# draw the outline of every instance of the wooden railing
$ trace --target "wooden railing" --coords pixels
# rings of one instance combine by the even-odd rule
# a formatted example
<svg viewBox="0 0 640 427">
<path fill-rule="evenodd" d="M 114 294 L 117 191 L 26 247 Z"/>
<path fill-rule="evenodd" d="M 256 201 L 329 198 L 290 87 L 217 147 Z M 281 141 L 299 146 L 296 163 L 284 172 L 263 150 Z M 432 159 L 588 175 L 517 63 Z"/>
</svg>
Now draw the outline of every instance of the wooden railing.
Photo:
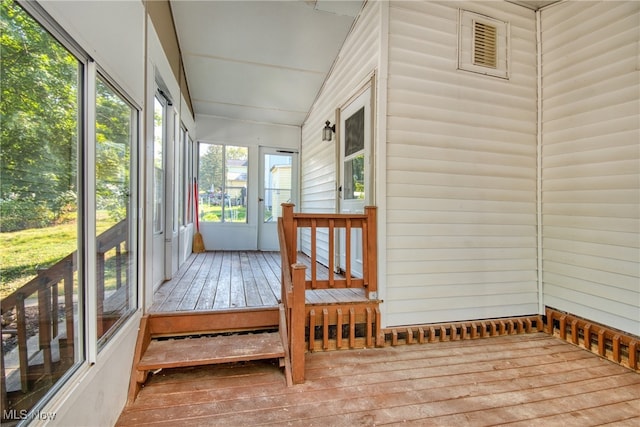
<svg viewBox="0 0 640 427">
<path fill-rule="evenodd" d="M 0 315 L 13 317 L 12 323 L 15 327 L 3 328 L 1 333 L 16 336 L 20 379 L 20 392 L 29 393 L 35 376 L 51 379 L 59 375 L 61 369 L 65 370 L 74 363 L 74 340 L 75 336 L 74 315 L 74 299 L 75 273 L 77 269 L 77 252 L 73 252 L 49 268 L 38 270 L 37 276 L 8 296 L 2 299 Z M 117 277 L 116 281 L 119 288 L 122 283 L 122 273 L 126 274 L 126 268 L 123 270 L 119 256 L 127 237 L 127 223 L 125 219 L 100 235 L 97 240 L 97 264 L 98 290 L 104 292 L 105 258 L 106 252 L 115 248 L 118 256 L 116 262 Z M 27 306 L 37 307 L 37 319 L 38 351 L 43 358 L 35 365 L 30 362 L 35 355 L 29 353 L 28 342 L 29 338 L 27 312 Z M 0 361 L 1 396 L 3 408 L 8 408 L 5 358 L 3 354 Z M 64 317 L 65 331 L 59 331 L 59 306 L 61 289 L 64 295 Z M 59 350 L 60 366 L 54 367 L 55 362 L 52 349 L 56 342 Z M 101 301 L 99 310 L 103 307 Z"/>
<path fill-rule="evenodd" d="M 304 383 L 305 329 L 308 325 L 305 298 L 305 290 L 341 288 L 364 288 L 367 298 L 377 295 L 377 256 L 376 207 L 365 207 L 365 214 L 327 214 L 293 213 L 294 204 L 282 204 L 283 217 L 278 218 L 278 229 L 282 270 L 282 300 L 284 304 L 293 383 Z M 307 274 L 307 266 L 298 262 L 298 240 L 300 229 L 308 229 L 310 234 L 310 274 Z M 353 271 L 352 237 L 352 230 L 360 229 L 362 257 L 362 273 L 356 276 Z M 318 236 L 320 230 L 325 230 L 323 237 L 326 241 L 328 277 L 320 279 L 318 275 Z M 341 274 L 337 274 L 334 258 L 337 234 L 342 236 L 345 255 L 341 268 Z M 313 340 L 311 329 L 309 341 Z"/>
</svg>

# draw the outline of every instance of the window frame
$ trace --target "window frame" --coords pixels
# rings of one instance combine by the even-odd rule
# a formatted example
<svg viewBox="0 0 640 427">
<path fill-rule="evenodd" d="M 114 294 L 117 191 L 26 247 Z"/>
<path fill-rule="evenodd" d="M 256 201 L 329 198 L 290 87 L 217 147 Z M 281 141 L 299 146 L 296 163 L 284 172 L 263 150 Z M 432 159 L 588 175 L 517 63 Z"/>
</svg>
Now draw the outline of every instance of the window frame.
<svg viewBox="0 0 640 427">
<path fill-rule="evenodd" d="M 246 149 L 246 173 L 247 177 L 244 197 L 245 215 L 244 221 L 234 221 L 225 219 L 225 204 L 222 203 L 221 217 L 219 221 L 208 221 L 202 218 L 198 218 L 200 223 L 219 224 L 231 225 L 236 226 L 249 224 L 249 205 L 247 195 L 249 190 L 250 172 L 250 158 L 249 147 L 244 145 L 220 143 L 204 141 L 197 141 L 197 173 L 198 193 L 202 190 L 200 175 L 201 146 L 205 145 L 222 147 L 222 183 L 221 194 L 226 196 L 227 182 L 227 173 L 228 169 L 227 160 L 227 148 L 232 147 Z M 201 216 L 202 212 L 202 203 L 199 203 L 199 208 L 198 215 Z M 225 196 L 221 200 L 227 200 Z"/>
<path fill-rule="evenodd" d="M 109 75 L 37 2 L 14 0 L 14 4 L 22 9 L 46 32 L 63 47 L 78 61 L 77 104 L 77 158 L 76 162 L 77 180 L 77 268 L 78 291 L 76 335 L 77 339 L 74 363 L 51 386 L 43 396 L 29 408 L 27 417 L 40 411 L 60 392 L 81 369 L 89 369 L 94 366 L 99 356 L 99 352 L 121 331 L 123 327 L 140 308 L 140 283 L 139 279 L 141 271 L 139 223 L 138 212 L 140 200 L 140 167 L 139 152 L 142 128 L 142 108 Z M 134 304 L 99 341 L 96 328 L 97 319 L 96 258 L 96 219 L 95 173 L 96 161 L 95 155 L 96 129 L 96 83 L 98 78 L 111 87 L 131 108 L 131 144 L 130 207 L 132 211 L 129 234 L 134 264 L 129 268 L 134 278 Z"/>
</svg>

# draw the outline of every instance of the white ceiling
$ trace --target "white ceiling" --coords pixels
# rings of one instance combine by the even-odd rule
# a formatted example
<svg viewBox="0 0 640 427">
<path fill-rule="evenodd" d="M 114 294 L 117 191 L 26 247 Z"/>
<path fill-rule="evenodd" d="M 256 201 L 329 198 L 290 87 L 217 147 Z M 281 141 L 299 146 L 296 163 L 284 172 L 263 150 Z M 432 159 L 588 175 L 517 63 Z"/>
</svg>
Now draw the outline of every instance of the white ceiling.
<svg viewBox="0 0 640 427">
<path fill-rule="evenodd" d="M 362 5 L 362 0 L 293 0 L 281 1 L 211 0 L 207 1 L 171 0 L 171 6 L 184 63 L 186 76 L 195 114 L 223 117 L 240 120 L 299 126 L 303 123 Z M 534 10 L 557 1 L 506 0 Z"/>
<path fill-rule="evenodd" d="M 362 1 L 335 1 L 329 0 L 307 1 L 195 1 L 173 0 L 171 5 L 185 68 L 185 72 L 195 113 L 243 120 L 300 126 L 303 122 L 343 43 L 355 17 L 361 9 Z"/>
</svg>

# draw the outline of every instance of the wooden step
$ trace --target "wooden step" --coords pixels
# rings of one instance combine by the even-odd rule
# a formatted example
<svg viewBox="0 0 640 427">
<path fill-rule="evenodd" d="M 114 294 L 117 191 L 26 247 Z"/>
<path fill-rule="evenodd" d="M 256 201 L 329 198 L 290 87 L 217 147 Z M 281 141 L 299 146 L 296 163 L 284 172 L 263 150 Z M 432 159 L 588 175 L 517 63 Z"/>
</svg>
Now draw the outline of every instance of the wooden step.
<svg viewBox="0 0 640 427">
<path fill-rule="evenodd" d="M 263 332 L 258 333 L 208 336 L 176 339 L 152 340 L 142 358 L 137 365 L 137 369 L 145 371 L 166 368 L 184 367 L 267 359 L 278 359 L 286 356 L 279 332 Z"/>
</svg>

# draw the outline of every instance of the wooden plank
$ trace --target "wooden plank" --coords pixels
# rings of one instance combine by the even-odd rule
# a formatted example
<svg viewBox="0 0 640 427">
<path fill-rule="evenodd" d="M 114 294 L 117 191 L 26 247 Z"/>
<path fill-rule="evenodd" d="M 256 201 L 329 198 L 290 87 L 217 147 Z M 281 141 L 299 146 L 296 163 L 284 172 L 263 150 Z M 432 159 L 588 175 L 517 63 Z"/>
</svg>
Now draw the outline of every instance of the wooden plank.
<svg viewBox="0 0 640 427">
<path fill-rule="evenodd" d="M 477 425 L 503 423 L 523 425 L 566 423 L 576 425 L 617 423 L 630 426 L 638 420 L 640 379 L 636 373 L 607 361 L 582 349 L 544 334 L 506 335 L 487 339 L 451 341 L 431 344 L 307 354 L 305 384 L 290 388 L 285 385 L 277 365 L 257 362 L 208 368 L 192 368 L 163 373 L 150 379 L 133 407 L 126 409 L 117 422 L 118 426 L 148 424 L 171 425 L 264 425 L 370 425 L 387 423 L 421 425 Z M 578 422 L 570 423 L 573 416 Z"/>
<path fill-rule="evenodd" d="M 249 265 L 254 277 L 259 295 L 263 306 L 268 306 L 277 305 L 280 298 L 281 289 L 280 280 L 276 277 L 268 266 L 264 253 L 258 252 L 250 252 L 248 255 Z"/>
<path fill-rule="evenodd" d="M 284 357 L 284 349 L 278 332 L 237 335 L 222 335 L 211 337 L 187 338 L 183 339 L 155 340 L 151 341 L 144 355 L 137 366 L 137 370 L 152 370 L 156 369 L 193 366 L 265 359 L 279 358 Z"/>
<path fill-rule="evenodd" d="M 199 255 L 202 260 L 200 268 L 190 284 L 185 283 L 187 289 L 182 298 L 175 309 L 176 311 L 192 310 L 195 308 L 206 284 L 211 270 L 211 265 L 215 257 L 214 253 L 205 252 Z"/>
<path fill-rule="evenodd" d="M 194 310 L 209 310 L 213 308 L 216 293 L 217 293 L 222 264 L 222 256 L 221 252 L 213 252 L 213 258 L 209 266 L 209 271 L 206 280 L 203 285 Z"/>
<path fill-rule="evenodd" d="M 277 328 L 279 322 L 277 306 L 257 309 L 246 308 L 242 309 L 235 309 L 207 312 L 194 312 L 154 313 L 149 316 L 149 328 L 151 336 L 174 336 L 188 334 L 201 334 L 213 332 L 247 330 L 273 328 Z"/>
<path fill-rule="evenodd" d="M 230 268 L 230 307 L 247 307 L 247 302 L 245 297 L 242 268 L 240 258 L 240 252 L 229 252 L 231 260 L 229 268 Z"/>
<path fill-rule="evenodd" d="M 218 283 L 218 289 L 215 296 L 213 307 L 215 309 L 227 309 L 231 307 L 231 254 L 225 250 L 222 255 L 222 263 Z"/>
<path fill-rule="evenodd" d="M 255 275 L 251 266 L 248 252 L 244 251 L 239 252 L 241 274 L 242 278 L 241 282 L 244 288 L 244 295 L 246 299 L 246 306 L 251 307 L 257 307 L 263 305 L 261 296 L 258 287 Z"/>
</svg>

